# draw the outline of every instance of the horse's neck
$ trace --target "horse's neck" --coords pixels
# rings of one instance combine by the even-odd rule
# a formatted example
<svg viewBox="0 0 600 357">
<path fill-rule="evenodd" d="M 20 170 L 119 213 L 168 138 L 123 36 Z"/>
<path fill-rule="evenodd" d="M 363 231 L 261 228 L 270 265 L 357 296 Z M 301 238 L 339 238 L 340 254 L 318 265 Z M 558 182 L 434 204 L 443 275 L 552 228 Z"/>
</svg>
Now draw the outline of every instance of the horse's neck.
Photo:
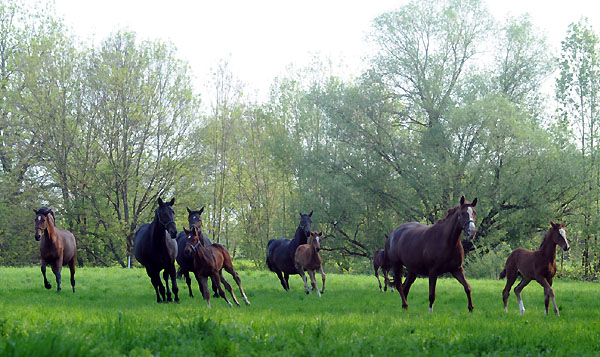
<svg viewBox="0 0 600 357">
<path fill-rule="evenodd" d="M 458 214 L 455 212 L 443 222 L 440 223 L 444 226 L 439 228 L 442 228 L 444 240 L 448 245 L 453 246 L 457 245 L 460 238 L 462 232 L 462 228 L 458 223 Z M 459 210 L 456 211 L 459 212 Z"/>
<path fill-rule="evenodd" d="M 552 240 L 551 234 L 546 234 L 542 243 L 538 251 L 541 252 L 544 257 L 553 262 L 556 258 L 556 248 L 557 244 Z"/>
<path fill-rule="evenodd" d="M 304 231 L 299 227 L 298 227 L 295 233 L 295 235 L 293 239 L 291 240 L 290 245 L 290 246 L 294 246 L 297 248 L 299 245 L 308 243 L 305 240 L 303 243 Z"/>
<path fill-rule="evenodd" d="M 48 238 L 52 243 L 56 245 L 58 237 L 56 228 L 52 217 L 50 213 L 48 216 L 48 222 L 47 227 L 46 229 Z"/>
<path fill-rule="evenodd" d="M 165 239 L 166 235 L 165 230 L 160 224 L 157 217 L 155 215 L 155 219 L 152 223 L 153 226 L 152 235 L 151 239 L 155 242 L 165 242 Z"/>
</svg>

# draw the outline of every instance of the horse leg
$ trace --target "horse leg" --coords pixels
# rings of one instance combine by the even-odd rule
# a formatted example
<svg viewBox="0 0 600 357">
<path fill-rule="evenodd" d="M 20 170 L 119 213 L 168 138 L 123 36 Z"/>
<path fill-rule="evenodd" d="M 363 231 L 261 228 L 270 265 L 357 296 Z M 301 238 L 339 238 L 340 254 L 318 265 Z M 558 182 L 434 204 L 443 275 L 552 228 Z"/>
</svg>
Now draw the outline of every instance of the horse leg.
<svg viewBox="0 0 600 357">
<path fill-rule="evenodd" d="M 429 276 L 429 309 L 430 315 L 433 311 L 433 307 L 436 295 L 436 289 L 437 275 L 431 274 Z"/>
<path fill-rule="evenodd" d="M 308 285 L 307 278 L 306 276 L 303 268 L 299 269 L 298 270 L 300 275 L 304 283 L 306 295 L 307 293 L 307 296 L 310 292 Z"/>
<path fill-rule="evenodd" d="M 162 283 L 160 277 L 160 272 L 158 271 L 151 270 L 147 268 L 146 267 L 147 274 L 150 278 L 153 286 L 154 287 L 157 298 L 157 303 L 160 303 L 165 300 L 165 295 L 164 286 L 162 286 Z"/>
<path fill-rule="evenodd" d="M 402 286 L 405 295 L 407 298 L 411 287 L 415 280 L 417 276 L 417 274 L 412 273 L 409 271 L 407 271 L 407 276 Z"/>
<path fill-rule="evenodd" d="M 521 292 L 524 287 L 532 280 L 523 276 L 521 282 L 515 287 L 514 292 L 516 296 L 519 303 L 520 315 L 523 315 L 525 311 L 524 305 L 521 296 Z"/>
<path fill-rule="evenodd" d="M 250 305 L 250 303 L 242 287 L 241 280 L 238 273 L 234 270 L 233 266 L 232 264 L 224 267 L 227 272 L 232 275 L 232 276 L 234 280 L 238 286 L 241 294 L 246 304 L 246 305 Z M 232 295 L 233 297 L 233 292 Z M 235 301 L 235 296 L 234 299 Z M 237 299 L 236 302 L 237 304 Z"/>
<path fill-rule="evenodd" d="M 279 270 L 277 270 L 276 273 L 278 277 L 283 288 L 287 291 L 286 284 L 283 276 L 281 271 Z"/>
<path fill-rule="evenodd" d="M 176 271 L 175 266 L 174 264 L 169 267 L 169 274 L 171 279 L 172 289 L 174 297 L 174 301 L 177 302 L 179 302 L 178 293 L 178 288 L 176 278 Z"/>
<path fill-rule="evenodd" d="M 394 282 L 396 289 L 399 293 L 401 297 L 402 303 L 402 308 L 406 310 L 408 306 L 406 296 L 403 289 L 402 285 L 402 281 L 403 267 L 400 265 L 399 269 L 398 266 L 394 266 L 393 270 Z"/>
<path fill-rule="evenodd" d="M 308 270 L 308 273 L 310 277 L 311 281 L 311 285 L 313 290 L 316 290 L 317 295 L 321 298 L 321 294 L 316 285 L 315 272 L 314 270 Z"/>
<path fill-rule="evenodd" d="M 221 286 L 220 275 L 219 277 L 219 272 L 213 272 L 213 274 L 211 276 L 211 280 L 213 280 L 217 284 L 220 297 L 222 297 L 231 308 L 233 306 L 229 300 L 227 298 Z"/>
<path fill-rule="evenodd" d="M 466 280 L 464 273 L 464 268 L 461 266 L 458 270 L 452 273 L 453 276 L 463 285 L 465 293 L 466 293 L 468 301 L 468 308 L 469 312 L 473 312 L 473 305 L 471 295 L 471 288 L 467 281 Z"/>
<path fill-rule="evenodd" d="M 323 270 L 322 266 L 320 266 L 319 269 L 319 271 L 322 277 L 322 287 L 321 294 L 325 293 L 324 292 L 325 286 L 326 275 Z"/>
<path fill-rule="evenodd" d="M 219 273 L 221 282 L 225 287 L 225 289 L 229 292 L 232 297 L 234 301 L 237 306 L 241 306 L 240 305 L 235 295 L 234 294 L 232 287 L 228 281 L 225 278 L 221 270 Z"/>
<path fill-rule="evenodd" d="M 207 280 L 208 278 L 204 276 L 200 276 L 199 274 L 195 272 L 195 275 L 199 285 L 200 290 L 204 299 L 205 299 L 207 303 L 207 307 L 209 308 L 211 307 L 210 302 L 210 295 L 207 284 Z"/>
<path fill-rule="evenodd" d="M 387 291 L 388 286 L 390 287 L 393 292 L 394 288 L 394 287 L 390 281 L 388 275 L 389 269 L 383 269 L 382 267 L 382 272 L 384 276 L 384 291 Z M 406 292 L 405 293 L 406 295 Z"/>
<path fill-rule="evenodd" d="M 44 281 L 44 287 L 47 289 L 51 289 L 51 284 L 47 279 L 46 275 L 46 271 L 47 263 L 44 261 L 42 261 L 41 267 L 41 271 L 43 275 Z"/>
<path fill-rule="evenodd" d="M 382 287 L 379 276 L 378 271 L 378 267 L 374 267 L 375 275 L 378 280 L 380 292 L 383 292 Z M 387 286 L 385 286 L 386 291 L 387 290 Z M 385 284 L 385 279 L 384 281 L 384 286 Z"/>
<path fill-rule="evenodd" d="M 507 275 L 506 274 L 506 279 L 507 279 L 505 287 L 502 293 L 505 314 L 507 311 L 507 307 L 508 299 L 510 294 L 510 290 L 515 281 L 518 276 L 518 271 L 515 270 L 514 273 L 512 270 L 506 269 Z"/>
<path fill-rule="evenodd" d="M 555 295 L 553 290 L 550 284 L 546 278 L 542 277 L 535 280 L 544 287 L 545 307 L 545 315 L 548 315 L 548 311 L 549 301 L 550 297 L 552 299 L 554 311 L 556 316 L 560 316 L 559 313 L 556 303 L 555 299 Z"/>
<path fill-rule="evenodd" d="M 286 286 L 285 288 L 288 292 L 290 290 L 289 285 L 289 275 L 288 273 L 284 273 L 284 277 Z"/>
<path fill-rule="evenodd" d="M 52 264 L 51 267 L 54 274 L 55 274 L 57 286 L 57 292 L 61 292 L 61 276 L 62 264 Z"/>
<path fill-rule="evenodd" d="M 215 282 L 211 277 L 211 285 L 213 292 L 213 296 L 214 298 L 218 298 L 220 297 L 219 295 L 217 282 Z"/>
<path fill-rule="evenodd" d="M 185 278 L 186 283 L 188 287 L 189 292 L 189 296 L 193 298 L 194 297 L 191 286 L 191 279 L 189 275 L 189 271 L 184 271 L 183 274 Z"/>
<path fill-rule="evenodd" d="M 171 296 L 171 291 L 169 287 L 169 273 L 167 268 L 166 267 L 163 271 L 163 278 L 165 282 L 166 290 L 166 298 L 167 296 L 166 302 L 172 302 L 173 300 Z"/>
<path fill-rule="evenodd" d="M 69 262 L 70 276 L 70 280 L 72 287 L 73 293 L 75 293 L 75 264 L 76 266 L 75 258 L 74 258 Z"/>
</svg>

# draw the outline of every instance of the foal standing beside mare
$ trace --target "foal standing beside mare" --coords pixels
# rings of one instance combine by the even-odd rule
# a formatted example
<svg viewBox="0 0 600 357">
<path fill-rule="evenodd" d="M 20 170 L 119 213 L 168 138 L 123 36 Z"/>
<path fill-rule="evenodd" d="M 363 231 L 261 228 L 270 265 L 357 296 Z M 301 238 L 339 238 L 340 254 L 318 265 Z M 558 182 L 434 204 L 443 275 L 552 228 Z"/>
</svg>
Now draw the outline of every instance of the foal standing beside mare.
<svg viewBox="0 0 600 357">
<path fill-rule="evenodd" d="M 293 239 L 291 240 L 284 238 L 268 240 L 267 249 L 267 257 L 266 261 L 267 265 L 271 271 L 276 273 L 284 289 L 289 292 L 289 274 L 298 274 L 295 264 L 294 259 L 295 252 L 299 245 L 306 244 L 311 232 L 311 226 L 312 222 L 311 218 L 313 211 L 308 214 L 304 214 L 300 211 L 300 221 Z"/>
<path fill-rule="evenodd" d="M 191 286 L 191 279 L 188 273 L 194 270 L 194 261 L 192 256 L 186 255 L 183 253 L 186 245 L 186 238 L 187 236 L 185 232 L 181 231 L 176 238 L 178 249 L 176 258 L 179 268 L 177 276 L 179 277 L 183 274 L 188 287 L 190 297 L 194 297 Z M 187 206 L 189 228 L 198 227 L 201 231 L 202 227 L 201 213 L 202 214 L 205 208 L 203 207 L 199 210 L 190 210 Z M 206 246 L 213 244 L 206 234 L 202 233 L 202 238 Z M 215 297 L 219 297 L 216 291 L 215 292 Z"/>
<path fill-rule="evenodd" d="M 506 277 L 507 281 L 503 293 L 504 310 L 507 312 L 507 304 L 510 293 L 510 289 L 519 275 L 523 276 L 521 282 L 515 287 L 514 292 L 519 303 L 520 315 L 523 315 L 525 310 L 521 296 L 521 291 L 531 280 L 535 280 L 544 287 L 545 305 L 545 314 L 548 314 L 549 299 L 552 299 L 555 314 L 559 317 L 559 312 L 556 304 L 554 292 L 552 288 L 552 281 L 556 271 L 556 246 L 559 245 L 563 250 L 568 251 L 570 246 L 566 238 L 565 226 L 561 224 L 557 224 L 551 221 L 551 226 L 545 236 L 539 249 L 535 251 L 519 248 L 513 250 L 507 259 L 504 270 L 500 274 L 500 279 Z"/>
<path fill-rule="evenodd" d="M 385 247 L 386 258 L 393 270 L 395 286 L 401 296 L 403 308 L 407 308 L 407 297 L 411 286 L 418 275 L 429 276 L 429 311 L 432 312 L 436 294 L 436 282 L 439 275 L 450 272 L 463 286 L 468 299 L 468 310 L 472 312 L 473 308 L 471 296 L 471 289 L 465 278 L 462 265 L 464 260 L 464 252 L 461 242 L 461 237 L 463 230 L 468 237 L 473 237 L 476 232 L 475 220 L 477 215 L 474 209 L 477 203 L 477 197 L 471 202 L 466 201 L 463 195 L 458 206 L 448 210 L 446 217 L 437 221 L 434 225 L 429 226 L 416 222 L 404 223 L 394 230 L 388 237 Z M 402 282 L 403 266 L 406 266 L 407 274 L 404 284 Z"/>
<path fill-rule="evenodd" d="M 221 270 L 225 269 L 234 279 L 246 304 L 251 305 L 241 285 L 241 281 L 238 274 L 233 267 L 231 256 L 225 247 L 219 244 L 213 244 L 206 246 L 201 238 L 202 234 L 201 230 L 196 226 L 189 230 L 183 228 L 186 235 L 186 245 L 184 253 L 189 256 L 194 260 L 194 267 L 193 271 L 197 280 L 202 294 L 207 303 L 207 305 L 210 309 L 210 295 L 207 284 L 207 278 L 211 277 L 213 290 L 217 290 L 220 296 L 225 299 L 228 305 L 232 306 L 221 287 L 221 282 L 230 293 L 236 305 L 240 305 L 234 294 L 232 287 L 225 279 Z"/>
<path fill-rule="evenodd" d="M 40 242 L 41 266 L 41 270 L 44 280 L 44 285 L 46 289 L 51 289 L 51 284 L 46 277 L 46 267 L 49 263 L 56 278 L 57 288 L 57 292 L 61 292 L 61 273 L 63 265 L 67 264 L 70 268 L 71 282 L 73 293 L 75 292 L 75 267 L 77 254 L 75 237 L 70 231 L 56 228 L 55 224 L 54 213 L 49 207 L 42 207 L 37 210 L 33 210 L 36 214 L 35 223 L 35 239 Z"/>
<path fill-rule="evenodd" d="M 150 223 L 143 224 L 135 233 L 134 244 L 134 254 L 136 258 L 146 269 L 148 275 L 155 290 L 158 303 L 163 302 L 169 302 L 173 301 L 169 288 L 168 279 L 171 278 L 172 288 L 175 302 L 179 302 L 178 293 L 178 289 L 176 281 L 175 260 L 177 253 L 177 246 L 175 239 L 177 233 L 174 220 L 174 211 L 172 207 L 175 201 L 174 197 L 171 201 L 164 203 L 160 197 L 157 202 L 159 206 L 155 211 L 154 220 Z M 165 287 L 162 283 L 159 275 L 162 270 L 166 286 L 166 297 L 165 294 Z"/>
<path fill-rule="evenodd" d="M 298 273 L 301 276 L 305 286 L 306 294 L 309 294 L 309 290 L 306 277 L 304 271 L 306 270 L 310 276 L 312 288 L 316 291 L 319 298 L 324 291 L 326 275 L 323 271 L 322 266 L 322 261 L 320 256 L 318 253 L 320 249 L 320 240 L 322 235 L 322 231 L 318 233 L 312 231 L 307 244 L 303 244 L 298 247 L 295 253 L 295 263 Z M 316 269 L 319 271 L 322 277 L 322 288 L 320 293 L 316 285 L 315 274 Z"/>
<path fill-rule="evenodd" d="M 392 284 L 389 279 L 388 274 L 390 267 L 386 259 L 385 254 L 385 250 L 381 249 L 374 252 L 373 262 L 373 266 L 375 275 L 378 280 L 379 286 L 380 291 L 387 291 L 387 287 L 390 286 L 392 290 L 394 289 Z M 384 281 L 383 290 L 382 289 L 382 285 L 380 281 L 379 274 L 378 272 L 380 267 L 384 277 Z"/>
</svg>

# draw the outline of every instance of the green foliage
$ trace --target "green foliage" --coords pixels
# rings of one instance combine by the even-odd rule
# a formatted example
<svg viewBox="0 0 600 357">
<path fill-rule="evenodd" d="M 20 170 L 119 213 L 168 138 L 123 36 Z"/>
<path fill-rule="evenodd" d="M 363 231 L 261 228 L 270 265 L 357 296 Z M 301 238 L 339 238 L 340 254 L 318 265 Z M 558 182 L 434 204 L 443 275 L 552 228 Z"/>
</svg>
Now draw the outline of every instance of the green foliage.
<svg viewBox="0 0 600 357">
<path fill-rule="evenodd" d="M 561 317 L 544 316 L 543 288 L 532 282 L 523 292 L 527 315 L 520 317 L 515 297 L 510 296 L 508 315 L 502 309 L 501 291 L 505 281 L 470 279 L 475 307 L 473 314 L 467 311 L 465 295 L 462 286 L 453 279 L 439 279 L 434 314 L 428 313 L 428 285 L 426 279 L 418 279 L 411 290 L 408 311 L 402 311 L 398 293 L 380 293 L 374 276 L 327 274 L 327 290 L 320 299 L 313 293 L 305 296 L 300 277 L 290 278 L 291 291 L 284 293 L 274 274 L 263 272 L 241 272 L 241 278 L 252 305 L 230 308 L 221 300 L 213 299 L 210 310 L 198 296 L 192 299 L 183 293 L 180 304 L 156 304 L 149 279 L 142 269 L 86 268 L 78 270 L 78 289 L 76 294 L 44 290 L 39 268 L 0 268 L 1 281 L 5 287 L 0 293 L 0 354 L 6 356 L 29 355 L 189 355 L 217 355 L 222 356 L 324 354 L 337 356 L 414 354 L 437 355 L 531 354 L 590 355 L 600 348 L 600 312 L 595 296 L 596 284 L 556 280 L 554 286 Z"/>
</svg>

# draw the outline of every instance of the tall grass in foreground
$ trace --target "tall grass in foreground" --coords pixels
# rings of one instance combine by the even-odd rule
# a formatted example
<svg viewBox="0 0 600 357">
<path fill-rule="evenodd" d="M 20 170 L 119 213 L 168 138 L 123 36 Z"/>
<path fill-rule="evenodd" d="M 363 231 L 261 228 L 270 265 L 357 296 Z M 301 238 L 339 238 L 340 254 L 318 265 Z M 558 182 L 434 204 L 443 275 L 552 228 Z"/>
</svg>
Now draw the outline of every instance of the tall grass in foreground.
<svg viewBox="0 0 600 357">
<path fill-rule="evenodd" d="M 434 314 L 428 314 L 428 285 L 426 279 L 418 279 L 411 290 L 408 311 L 402 311 L 399 294 L 390 292 L 380 293 L 374 276 L 328 274 L 326 292 L 320 300 L 315 294 L 305 295 L 301 279 L 297 276 L 290 278 L 291 292 L 285 292 L 273 273 L 254 271 L 240 272 L 241 279 L 252 305 L 229 308 L 222 299 L 212 299 L 212 309 L 207 309 L 194 281 L 195 298 L 188 297 L 185 282 L 179 281 L 181 304 L 157 304 L 149 279 L 143 269 L 87 268 L 77 270 L 76 294 L 44 289 L 38 267 L 26 268 L 0 268 L 0 356 L 41 356 L 70 355 L 76 356 L 147 355 L 326 355 L 330 356 L 411 354 L 434 355 L 445 354 L 586 355 L 600 353 L 600 284 L 557 280 L 554 285 L 561 316 L 544 316 L 543 289 L 533 281 L 523 292 L 527 315 L 520 317 L 514 294 L 509 299 L 509 314 L 504 314 L 501 296 L 504 281 L 471 280 L 475 311 L 468 314 L 466 297 L 461 285 L 453 279 L 439 279 Z"/>
</svg>

